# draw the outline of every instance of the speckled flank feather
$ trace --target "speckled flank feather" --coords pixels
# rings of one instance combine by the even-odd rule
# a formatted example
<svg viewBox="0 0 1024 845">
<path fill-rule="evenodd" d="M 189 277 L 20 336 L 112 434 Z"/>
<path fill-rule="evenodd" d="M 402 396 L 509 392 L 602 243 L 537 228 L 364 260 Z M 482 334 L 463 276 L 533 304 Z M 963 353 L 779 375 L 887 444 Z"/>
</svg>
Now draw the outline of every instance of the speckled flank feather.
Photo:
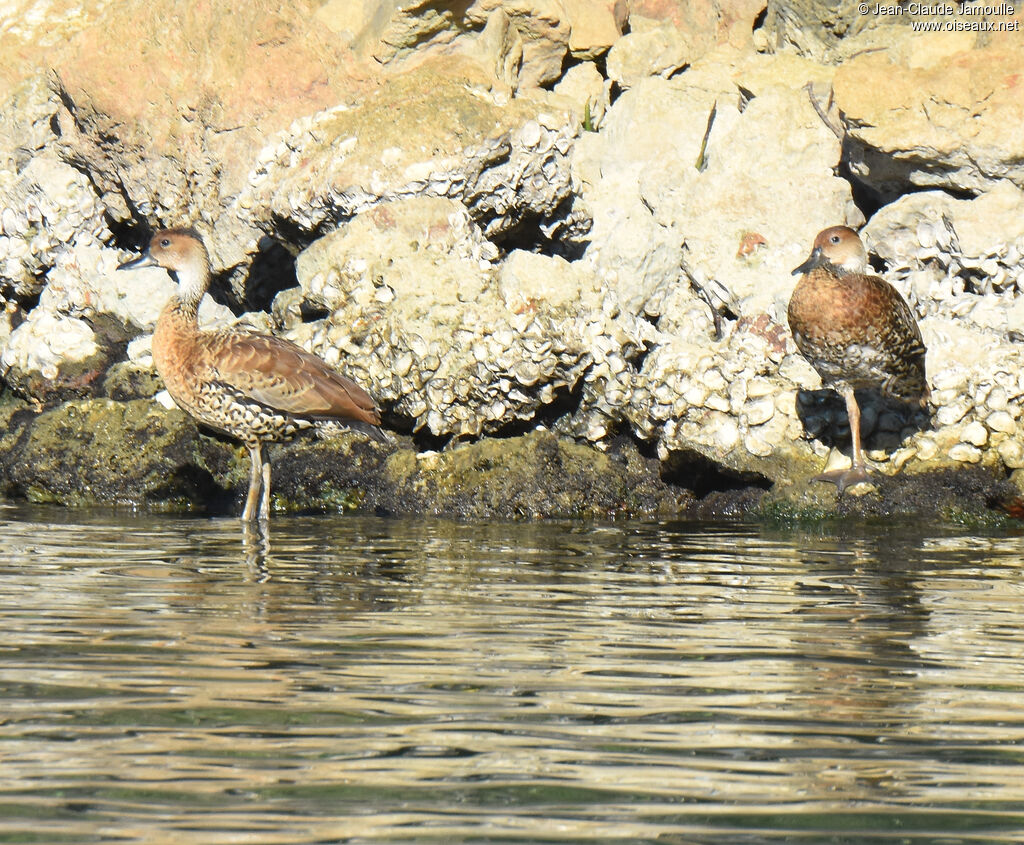
<svg viewBox="0 0 1024 845">
<path fill-rule="evenodd" d="M 893 287 L 880 278 L 858 273 L 837 274 L 832 268 L 820 267 L 805 275 L 795 289 L 789 305 L 789 321 L 796 345 L 820 375 L 825 386 L 839 388 L 846 384 L 856 389 L 875 387 L 890 395 L 919 400 L 927 396 L 925 376 L 925 348 L 919 328 L 907 303 Z"/>
<path fill-rule="evenodd" d="M 324 423 L 353 423 L 376 439 L 387 440 L 379 429 L 380 415 L 372 398 L 352 380 L 330 368 L 325 362 L 289 341 L 267 335 L 226 331 L 202 331 L 198 325 L 198 307 L 209 281 L 209 258 L 199 236 L 192 230 L 180 229 L 157 232 L 144 256 L 121 267 L 161 266 L 178 273 L 179 293 L 169 301 L 159 317 L 153 339 L 153 358 L 172 398 L 185 411 L 204 424 L 241 440 L 249 449 L 253 466 L 244 519 L 254 517 L 255 498 L 263 487 L 259 518 L 266 519 L 269 511 L 269 465 L 261 460 L 262 443 L 286 440 L 298 431 Z"/>
</svg>

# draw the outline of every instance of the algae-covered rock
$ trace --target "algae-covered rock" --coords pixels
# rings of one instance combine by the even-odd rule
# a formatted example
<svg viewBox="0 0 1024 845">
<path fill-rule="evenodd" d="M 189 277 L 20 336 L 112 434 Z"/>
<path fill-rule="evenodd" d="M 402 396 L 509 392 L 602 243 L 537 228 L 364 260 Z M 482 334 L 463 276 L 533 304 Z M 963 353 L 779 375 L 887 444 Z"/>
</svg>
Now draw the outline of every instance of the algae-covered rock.
<svg viewBox="0 0 1024 845">
<path fill-rule="evenodd" d="M 497 516 L 503 518 L 589 517 L 657 515 L 677 515 L 690 497 L 660 481 L 657 470 L 624 463 L 581 443 L 556 437 L 548 431 L 538 430 L 518 438 L 485 440 L 441 453 L 417 455 L 413 464 L 397 459 L 389 462 L 389 469 L 413 502 L 420 501 L 420 510 L 474 517 Z"/>
<path fill-rule="evenodd" d="M 168 410 L 148 400 L 119 402 L 103 399 L 68 401 L 59 407 L 38 415 L 26 410 L 14 411 L 8 423 L 8 433 L 0 443 L 0 464 L 5 494 L 35 501 L 75 505 L 108 502 L 182 508 L 196 507 L 225 496 L 244 476 L 236 450 L 222 441 L 199 435 L 194 424 L 179 409 Z"/>
<path fill-rule="evenodd" d="M 615 457 L 540 429 L 519 437 L 480 440 L 442 452 L 417 453 L 409 448 L 388 449 L 355 434 L 319 441 L 302 441 L 281 449 L 273 456 L 275 505 L 287 509 L 366 509 L 389 513 L 442 514 L 473 518 L 608 517 L 618 515 L 678 515 L 692 500 L 688 493 L 661 480 L 657 462 L 628 453 Z"/>
<path fill-rule="evenodd" d="M 809 479 L 787 486 L 778 486 L 764 494 L 755 512 L 766 521 L 788 524 L 804 523 L 839 518 L 860 518 L 893 520 L 922 519 L 977 526 L 993 525 L 1005 521 L 1007 515 L 1021 515 L 1021 492 L 1004 474 L 991 468 L 969 467 L 891 476 L 873 476 L 873 485 L 856 485 L 840 497 L 833 486 L 819 483 Z"/>
</svg>

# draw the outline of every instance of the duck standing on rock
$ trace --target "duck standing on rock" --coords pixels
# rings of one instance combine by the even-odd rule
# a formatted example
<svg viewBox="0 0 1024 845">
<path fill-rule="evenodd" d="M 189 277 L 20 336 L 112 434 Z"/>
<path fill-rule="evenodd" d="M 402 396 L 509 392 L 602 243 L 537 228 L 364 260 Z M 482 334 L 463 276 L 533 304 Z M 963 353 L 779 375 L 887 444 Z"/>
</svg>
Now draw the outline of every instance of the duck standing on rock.
<svg viewBox="0 0 1024 845">
<path fill-rule="evenodd" d="M 210 260 L 200 235 L 192 229 L 168 229 L 155 232 L 146 251 L 138 258 L 119 265 L 118 270 L 160 266 L 177 277 L 178 291 L 163 309 L 157 321 L 152 344 L 155 364 L 176 404 L 202 424 L 243 441 L 251 457 L 250 484 L 242 519 L 249 522 L 257 517 L 256 504 L 259 498 L 258 520 L 269 519 L 270 493 L 270 464 L 262 458 L 262 443 L 287 440 L 299 430 L 333 422 L 356 428 L 380 440 L 388 439 L 380 430 L 380 414 L 372 397 L 353 381 L 330 368 L 325 362 L 287 340 L 267 335 L 226 330 L 200 330 L 197 311 L 210 282 Z"/>
<path fill-rule="evenodd" d="M 852 440 L 852 464 L 849 469 L 825 472 L 814 479 L 836 484 L 840 495 L 852 484 L 870 480 L 861 444 L 860 413 L 854 390 L 875 387 L 884 394 L 917 401 L 924 407 L 929 396 L 925 372 L 926 347 L 912 310 L 896 289 L 882 279 L 866 273 L 868 255 L 858 234 L 847 226 L 833 226 L 818 233 L 808 260 L 793 270 L 794 275 L 802 274 L 789 302 L 788 319 L 796 346 L 821 377 L 823 386 L 836 389 L 845 399 Z"/>
</svg>

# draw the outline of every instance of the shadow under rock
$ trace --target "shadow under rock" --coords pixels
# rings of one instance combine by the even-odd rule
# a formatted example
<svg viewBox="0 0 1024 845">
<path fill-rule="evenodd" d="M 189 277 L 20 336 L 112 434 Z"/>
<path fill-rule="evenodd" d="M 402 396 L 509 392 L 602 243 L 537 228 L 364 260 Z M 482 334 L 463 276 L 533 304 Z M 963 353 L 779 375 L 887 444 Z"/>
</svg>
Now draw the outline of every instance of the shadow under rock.
<svg viewBox="0 0 1024 845">
<path fill-rule="evenodd" d="M 876 389 L 856 390 L 856 398 L 861 410 L 861 435 L 865 451 L 880 450 L 890 453 L 899 448 L 912 434 L 932 428 L 931 412 L 914 403 L 883 395 Z M 840 395 L 834 390 L 827 388 L 815 390 L 799 390 L 797 394 L 796 409 L 808 439 L 817 439 L 830 448 L 841 447 L 847 455 L 851 449 L 850 429 L 845 403 Z"/>
</svg>

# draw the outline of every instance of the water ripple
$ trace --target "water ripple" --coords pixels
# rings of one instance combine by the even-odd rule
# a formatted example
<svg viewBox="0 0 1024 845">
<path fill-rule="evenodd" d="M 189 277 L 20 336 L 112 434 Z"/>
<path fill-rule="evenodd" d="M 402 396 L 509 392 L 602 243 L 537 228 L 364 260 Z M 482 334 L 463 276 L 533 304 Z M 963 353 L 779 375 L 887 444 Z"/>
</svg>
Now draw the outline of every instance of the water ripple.
<svg viewBox="0 0 1024 845">
<path fill-rule="evenodd" d="M 655 842 L 664 843 L 855 842 L 990 843 L 1024 841 L 1024 632 L 1022 541 L 1015 533 L 963 536 L 941 529 L 847 528 L 837 535 L 764 531 L 750 526 L 640 523 L 497 525 L 345 517 L 280 519 L 268 540 L 244 536 L 235 521 L 153 517 L 99 510 L 84 514 L 7 505 L 0 553 L 0 841 L 271 843 L 358 842 Z"/>
</svg>

